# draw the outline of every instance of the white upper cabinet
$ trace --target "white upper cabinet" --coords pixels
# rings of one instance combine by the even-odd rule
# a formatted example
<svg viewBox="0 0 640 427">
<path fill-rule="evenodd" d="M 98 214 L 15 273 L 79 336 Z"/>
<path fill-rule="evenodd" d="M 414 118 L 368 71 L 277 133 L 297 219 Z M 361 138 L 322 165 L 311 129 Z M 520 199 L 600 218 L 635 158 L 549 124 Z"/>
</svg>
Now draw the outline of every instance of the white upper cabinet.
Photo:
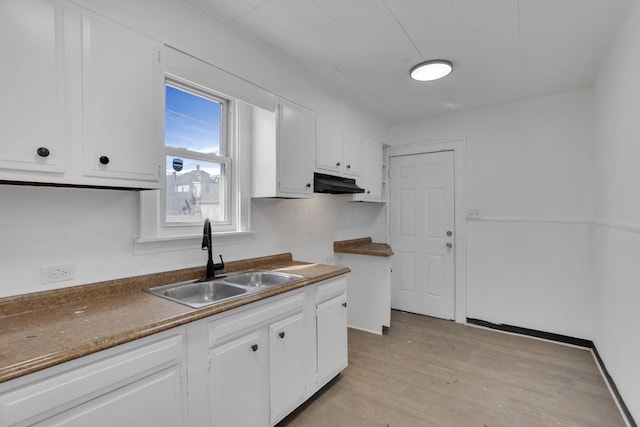
<svg viewBox="0 0 640 427">
<path fill-rule="evenodd" d="M 0 69 L 0 147 L 0 179 L 11 180 L 21 180 L 20 172 L 27 171 L 61 174 L 65 169 L 64 140 L 64 32 L 62 7 L 58 3 L 40 0 L 2 0 L 0 4 L 0 48 L 3 53 L 4 64 Z"/>
<path fill-rule="evenodd" d="M 321 170 L 330 172 L 341 173 L 343 160 L 342 149 L 343 143 L 342 126 L 338 123 L 325 117 L 318 115 L 316 118 L 316 168 Z"/>
<path fill-rule="evenodd" d="M 340 175 L 356 177 L 361 176 L 363 169 L 363 159 L 364 141 L 362 133 L 350 127 L 344 126 L 329 118 L 318 115 L 316 118 L 316 168 L 319 172 Z"/>
<path fill-rule="evenodd" d="M 279 99 L 276 111 L 272 112 L 253 107 L 252 118 L 252 197 L 312 198 L 313 194 L 313 173 L 315 134 L 315 114 L 301 106 Z"/>
<path fill-rule="evenodd" d="M 364 162 L 364 170 L 361 179 L 357 182 L 366 192 L 354 195 L 354 200 L 358 201 L 379 202 L 383 202 L 383 148 L 382 143 L 369 137 L 365 137 Z"/>
<path fill-rule="evenodd" d="M 162 133 L 163 77 L 163 45 L 127 28 L 89 12 L 82 12 L 81 22 L 82 40 L 82 107 L 83 175 L 90 177 L 101 177 L 127 180 L 134 186 L 156 187 L 161 175 L 161 156 L 163 149 Z"/>
<path fill-rule="evenodd" d="M 364 166 L 363 155 L 365 149 L 364 136 L 360 131 L 345 126 L 343 129 L 343 173 L 350 176 L 357 177 L 362 175 Z"/>
<path fill-rule="evenodd" d="M 68 3 L 56 0 L 7 0 L 0 2 L 0 42 L 6 63 L 0 70 L 0 122 L 2 150 L 0 154 L 0 180 L 128 188 L 162 188 L 163 112 L 163 45 L 123 26 Z"/>
</svg>

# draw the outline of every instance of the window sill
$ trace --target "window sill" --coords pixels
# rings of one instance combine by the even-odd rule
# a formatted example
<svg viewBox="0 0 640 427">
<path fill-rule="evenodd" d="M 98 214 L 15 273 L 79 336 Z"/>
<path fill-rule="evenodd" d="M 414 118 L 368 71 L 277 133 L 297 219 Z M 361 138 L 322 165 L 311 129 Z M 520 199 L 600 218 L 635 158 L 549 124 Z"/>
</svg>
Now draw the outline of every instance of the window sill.
<svg viewBox="0 0 640 427">
<path fill-rule="evenodd" d="M 184 250 L 200 249 L 202 234 L 191 234 L 187 235 L 136 238 L 133 243 L 134 254 L 137 255 Z M 213 247 L 228 244 L 246 243 L 255 240 L 253 231 L 235 231 L 233 232 L 219 232 L 213 234 Z"/>
</svg>

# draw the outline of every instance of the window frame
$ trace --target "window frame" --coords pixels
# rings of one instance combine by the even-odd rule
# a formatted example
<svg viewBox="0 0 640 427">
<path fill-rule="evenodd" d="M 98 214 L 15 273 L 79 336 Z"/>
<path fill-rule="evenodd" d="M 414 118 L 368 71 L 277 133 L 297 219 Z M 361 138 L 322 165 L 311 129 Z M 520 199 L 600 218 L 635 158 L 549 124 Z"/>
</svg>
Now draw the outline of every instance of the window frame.
<svg viewBox="0 0 640 427">
<path fill-rule="evenodd" d="M 212 223 L 212 231 L 218 238 L 226 236 L 240 236 L 250 234 L 250 193 L 251 171 L 250 143 L 251 131 L 251 107 L 242 101 L 224 94 L 198 82 L 207 80 L 206 76 L 199 78 L 192 76 L 188 79 L 165 71 L 165 84 L 162 89 L 162 100 L 163 112 L 166 112 L 166 85 L 170 83 L 198 91 L 213 97 L 228 100 L 226 112 L 225 137 L 226 149 L 225 156 L 217 156 L 227 159 L 229 167 L 225 177 L 232 182 L 227 186 L 228 214 L 226 223 Z M 202 223 L 166 225 L 166 188 L 160 190 L 146 190 L 140 192 L 140 218 L 138 235 L 135 239 L 136 244 L 167 242 L 175 242 L 179 240 L 202 238 Z M 166 250 L 163 244 L 155 249 L 136 246 L 136 252 L 145 253 L 149 250 L 153 252 Z M 161 127 L 161 136 L 164 141 L 165 127 L 165 114 L 162 114 L 161 122 L 157 125 Z M 166 181 L 166 147 L 163 142 L 164 171 L 161 178 Z M 185 248 L 182 244 L 175 243 L 173 246 Z"/>
<path fill-rule="evenodd" d="M 224 200 L 224 221 L 211 222 L 213 228 L 219 231 L 233 231 L 236 214 L 234 207 L 233 198 L 236 192 L 233 186 L 233 164 L 231 154 L 231 148 L 234 144 L 233 138 L 237 137 L 236 126 L 237 116 L 236 107 L 237 101 L 224 96 L 212 90 L 203 88 L 184 81 L 171 76 L 165 76 L 165 96 L 167 86 L 219 103 L 221 107 L 220 116 L 221 120 L 220 127 L 219 155 L 193 151 L 183 148 L 177 148 L 164 145 L 164 156 L 173 156 L 216 163 L 224 166 L 224 172 L 220 177 L 220 200 Z M 194 223 L 177 223 L 167 222 L 166 213 L 166 188 L 165 196 L 161 198 L 161 223 L 163 227 L 192 227 Z M 164 166 L 166 178 L 167 173 L 165 160 Z"/>
</svg>

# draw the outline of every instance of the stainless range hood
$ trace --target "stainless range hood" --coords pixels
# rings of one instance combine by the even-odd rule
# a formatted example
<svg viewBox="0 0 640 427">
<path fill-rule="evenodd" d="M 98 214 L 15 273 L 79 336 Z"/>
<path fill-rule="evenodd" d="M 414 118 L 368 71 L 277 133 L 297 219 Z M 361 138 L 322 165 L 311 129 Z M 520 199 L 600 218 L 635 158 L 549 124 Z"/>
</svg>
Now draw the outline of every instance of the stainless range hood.
<svg viewBox="0 0 640 427">
<path fill-rule="evenodd" d="M 314 192 L 317 193 L 342 194 L 349 194 L 364 193 L 364 189 L 357 186 L 355 179 L 347 178 L 324 174 L 314 173 Z"/>
</svg>

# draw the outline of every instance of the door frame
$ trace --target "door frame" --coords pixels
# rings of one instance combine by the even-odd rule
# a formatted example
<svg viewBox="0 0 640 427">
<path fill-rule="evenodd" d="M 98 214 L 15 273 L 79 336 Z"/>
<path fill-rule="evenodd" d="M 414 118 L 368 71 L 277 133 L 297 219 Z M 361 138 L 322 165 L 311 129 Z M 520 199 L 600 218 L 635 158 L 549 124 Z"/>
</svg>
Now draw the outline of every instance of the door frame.
<svg viewBox="0 0 640 427">
<path fill-rule="evenodd" d="M 433 140 L 403 145 L 388 147 L 385 154 L 385 162 L 387 166 L 387 179 L 390 180 L 390 157 L 435 153 L 442 151 L 454 151 L 454 200 L 455 248 L 454 287 L 455 323 L 466 323 L 467 305 L 466 247 L 466 141 L 464 137 L 457 138 Z M 390 236 L 391 212 L 389 192 L 390 185 L 387 185 L 385 197 L 388 202 L 386 210 L 387 241 L 391 241 Z"/>
</svg>

